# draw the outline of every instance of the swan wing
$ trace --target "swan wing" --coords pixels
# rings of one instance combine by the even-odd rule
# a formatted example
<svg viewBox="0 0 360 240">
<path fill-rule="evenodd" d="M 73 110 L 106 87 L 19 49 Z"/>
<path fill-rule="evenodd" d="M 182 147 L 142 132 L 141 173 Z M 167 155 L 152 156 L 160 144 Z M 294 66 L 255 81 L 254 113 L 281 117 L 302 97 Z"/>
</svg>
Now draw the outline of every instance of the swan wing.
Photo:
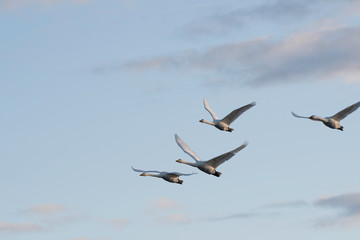
<svg viewBox="0 0 360 240">
<path fill-rule="evenodd" d="M 340 121 L 341 120 L 359 108 L 360 104 L 360 102 L 358 102 L 348 107 L 337 113 L 333 116 L 331 118 L 337 121 Z"/>
<path fill-rule="evenodd" d="M 304 118 L 309 119 L 309 117 L 301 116 L 298 115 L 293 112 L 291 112 L 294 117 L 300 118 Z"/>
<path fill-rule="evenodd" d="M 207 165 L 208 164 L 215 168 L 222 164 L 226 161 L 230 159 L 238 152 L 247 146 L 248 142 L 246 140 L 242 145 L 235 149 L 229 152 L 223 154 L 212 159 L 208 161 L 207 160 Z"/>
<path fill-rule="evenodd" d="M 137 169 L 136 169 L 132 167 L 131 168 L 136 172 L 144 172 L 148 173 L 149 172 L 159 173 L 160 174 L 164 172 L 156 171 L 148 170 L 148 171 Z"/>
<path fill-rule="evenodd" d="M 175 139 L 178 145 L 183 151 L 189 155 L 196 161 L 201 161 L 201 160 L 194 151 L 192 151 L 188 145 L 184 142 L 182 140 L 176 133 L 175 135 Z"/>
<path fill-rule="evenodd" d="M 232 111 L 232 112 L 222 119 L 221 121 L 229 125 L 235 120 L 243 113 L 251 108 L 256 105 L 256 102 L 252 102 L 252 103 L 246 105 L 242 107 Z"/>
<path fill-rule="evenodd" d="M 209 112 L 213 119 L 214 120 L 219 120 L 219 119 L 212 109 L 210 107 L 205 97 L 203 100 L 204 108 Z"/>
<path fill-rule="evenodd" d="M 174 174 L 180 176 L 190 176 L 196 174 L 198 174 L 194 172 L 189 174 L 182 173 L 176 172 L 172 172 L 169 174 Z"/>
</svg>

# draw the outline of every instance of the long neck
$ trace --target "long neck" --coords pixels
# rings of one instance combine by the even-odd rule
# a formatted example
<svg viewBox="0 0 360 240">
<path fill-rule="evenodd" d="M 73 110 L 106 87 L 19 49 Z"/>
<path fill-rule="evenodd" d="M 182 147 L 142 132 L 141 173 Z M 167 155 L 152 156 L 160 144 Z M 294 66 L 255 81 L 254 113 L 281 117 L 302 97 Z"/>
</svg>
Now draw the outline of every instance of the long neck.
<svg viewBox="0 0 360 240">
<path fill-rule="evenodd" d="M 184 160 L 179 159 L 178 162 L 181 163 L 189 165 L 194 167 L 198 167 L 199 166 L 195 163 L 183 161 Z"/>
<path fill-rule="evenodd" d="M 202 119 L 201 122 L 204 123 L 214 126 L 215 124 L 216 123 L 205 121 L 207 120 Z"/>
<path fill-rule="evenodd" d="M 145 176 L 148 176 L 161 178 L 161 176 L 157 174 L 152 174 L 146 173 Z"/>
<path fill-rule="evenodd" d="M 328 122 L 328 119 L 327 119 L 313 115 L 313 116 L 310 117 L 311 120 L 317 121 L 321 121 L 325 123 L 326 122 Z"/>
</svg>

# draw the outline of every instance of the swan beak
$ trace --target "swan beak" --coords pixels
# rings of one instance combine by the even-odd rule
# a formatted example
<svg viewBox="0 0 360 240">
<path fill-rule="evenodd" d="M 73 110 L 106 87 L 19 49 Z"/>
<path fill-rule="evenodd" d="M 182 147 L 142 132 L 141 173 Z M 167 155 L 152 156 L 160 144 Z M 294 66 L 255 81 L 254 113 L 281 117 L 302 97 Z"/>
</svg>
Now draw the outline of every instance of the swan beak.
<svg viewBox="0 0 360 240">
<path fill-rule="evenodd" d="M 176 162 L 181 163 L 181 161 L 183 160 L 180 159 L 176 160 Z"/>
<path fill-rule="evenodd" d="M 139 176 L 146 176 L 145 173 L 143 173 Z"/>
</svg>

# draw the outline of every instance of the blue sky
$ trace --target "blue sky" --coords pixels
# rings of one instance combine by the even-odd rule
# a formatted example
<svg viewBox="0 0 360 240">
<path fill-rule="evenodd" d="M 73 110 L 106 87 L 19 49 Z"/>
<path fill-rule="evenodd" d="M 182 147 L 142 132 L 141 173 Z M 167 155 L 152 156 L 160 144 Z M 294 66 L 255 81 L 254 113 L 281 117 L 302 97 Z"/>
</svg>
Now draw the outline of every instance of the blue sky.
<svg viewBox="0 0 360 240">
<path fill-rule="evenodd" d="M 336 1 L 332 0 L 217 1 L 57 0 L 0 0 L 1 55 L 0 90 L 1 117 L 0 186 L 2 192 L 0 200 L 0 238 L 10 240 L 80 240 L 155 239 L 170 236 L 175 240 L 187 238 L 226 239 L 339 239 L 356 240 L 360 233 L 360 208 L 359 149 L 358 145 L 360 110 L 356 111 L 342 121 L 344 132 L 331 129 L 318 122 L 294 118 L 291 114 L 329 116 L 360 100 L 360 2 L 353 0 Z M 204 174 L 196 169 L 174 162 L 179 158 L 191 160 L 175 143 L 175 132 L 205 161 L 237 147 L 247 140 L 249 145 L 217 169 L 224 174 L 219 178 Z M 198 122 L 202 118 L 210 120 L 210 116 L 202 106 L 204 96 L 218 116 L 223 116 L 234 109 L 255 101 L 257 105 L 245 113 L 232 124 L 234 133 L 223 132 Z M 143 177 L 131 170 L 131 166 L 141 169 L 200 173 L 183 178 L 183 185 L 169 183 L 157 178 Z"/>
</svg>

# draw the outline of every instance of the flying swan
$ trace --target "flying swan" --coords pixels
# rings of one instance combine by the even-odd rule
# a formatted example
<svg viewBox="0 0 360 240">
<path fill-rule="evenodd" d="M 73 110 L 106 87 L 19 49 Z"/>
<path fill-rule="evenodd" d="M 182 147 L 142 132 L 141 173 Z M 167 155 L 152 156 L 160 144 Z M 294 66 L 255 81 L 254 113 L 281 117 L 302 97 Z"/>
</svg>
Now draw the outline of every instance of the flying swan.
<svg viewBox="0 0 360 240">
<path fill-rule="evenodd" d="M 346 108 L 341 111 L 330 117 L 326 117 L 324 118 L 313 115 L 309 117 L 300 116 L 292 112 L 292 115 L 298 118 L 303 118 L 324 122 L 322 123 L 330 128 L 335 129 L 337 129 L 343 131 L 343 126 L 341 126 L 340 121 L 359 108 L 360 104 L 360 101 Z"/>
<path fill-rule="evenodd" d="M 201 161 L 201 159 L 197 156 L 195 152 L 191 150 L 189 146 L 184 142 L 183 142 L 177 134 L 175 134 L 175 139 L 180 148 L 186 153 L 192 157 L 195 161 L 195 163 L 183 161 L 182 159 L 179 159 L 175 162 L 186 164 L 195 167 L 204 172 L 215 176 L 220 177 L 221 173 L 221 172 L 216 171 L 216 168 L 223 163 L 231 158 L 238 152 L 247 146 L 248 143 L 246 141 L 239 147 L 231 151 L 211 159 L 207 161 Z"/>
<path fill-rule="evenodd" d="M 175 172 L 157 171 L 147 171 L 136 169 L 132 167 L 131 168 L 136 172 L 141 172 L 143 173 L 139 176 L 149 176 L 161 178 L 168 182 L 182 184 L 183 182 L 184 181 L 178 178 L 181 176 L 189 176 L 197 173 L 186 174 Z M 150 174 L 152 173 L 159 173 L 157 174 Z"/>
<path fill-rule="evenodd" d="M 204 97 L 203 102 L 205 108 L 210 114 L 212 116 L 213 122 L 209 122 L 203 119 L 202 119 L 198 122 L 204 123 L 215 126 L 217 128 L 224 131 L 232 132 L 234 130 L 228 126 L 234 121 L 243 113 L 252 107 L 256 105 L 256 102 L 254 102 L 232 111 L 232 112 L 222 119 L 220 120 L 214 112 L 210 107 L 206 99 Z"/>
</svg>

